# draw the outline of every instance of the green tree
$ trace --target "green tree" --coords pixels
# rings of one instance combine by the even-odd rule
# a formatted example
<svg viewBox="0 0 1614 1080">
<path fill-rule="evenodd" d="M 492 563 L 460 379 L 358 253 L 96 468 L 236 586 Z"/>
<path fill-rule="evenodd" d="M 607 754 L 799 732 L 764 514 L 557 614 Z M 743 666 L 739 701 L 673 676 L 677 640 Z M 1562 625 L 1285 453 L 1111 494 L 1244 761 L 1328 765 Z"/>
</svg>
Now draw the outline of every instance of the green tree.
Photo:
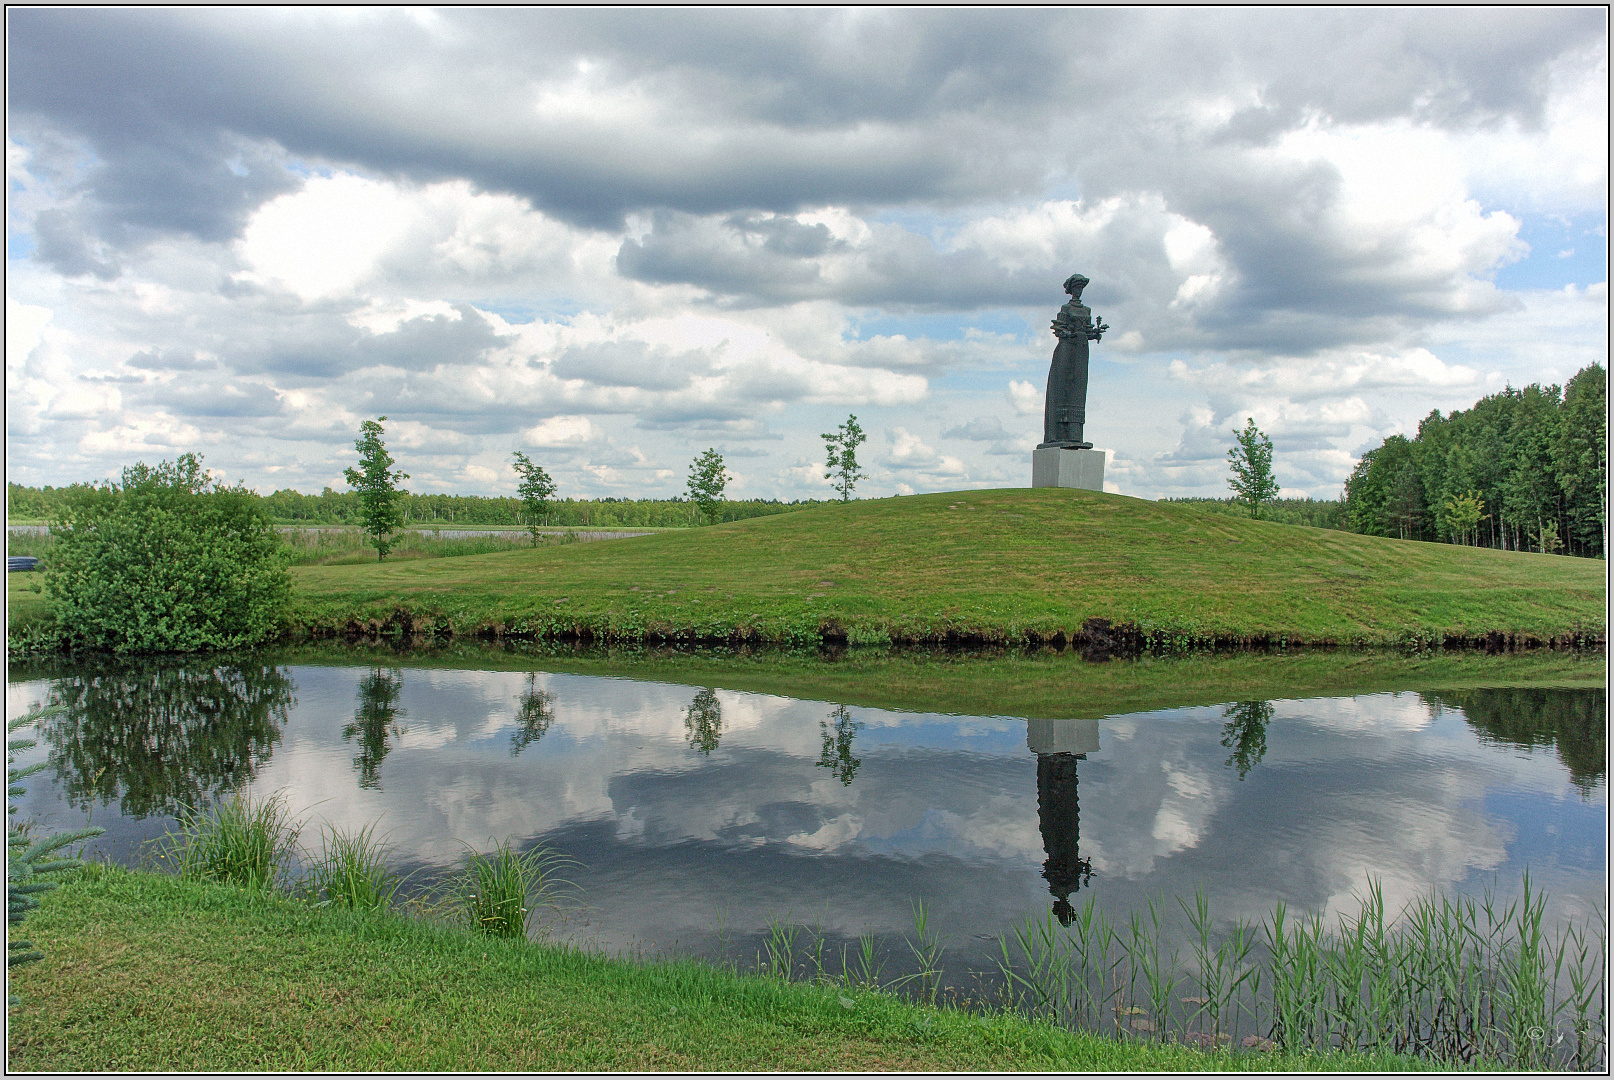
<svg viewBox="0 0 1614 1080">
<path fill-rule="evenodd" d="M 360 456 L 359 468 L 347 468 L 344 473 L 348 484 L 358 492 L 360 503 L 359 519 L 365 532 L 369 534 L 378 552 L 378 561 L 383 559 L 393 543 L 389 536 L 402 524 L 400 502 L 404 494 L 396 485 L 410 475 L 393 469 L 394 460 L 387 452 L 382 438 L 384 431 L 381 422 L 388 418 L 383 415 L 375 421 L 364 420 L 355 447 Z"/>
<path fill-rule="evenodd" d="M 540 740 L 554 722 L 553 697 L 549 692 L 538 687 L 536 683 L 536 674 L 529 672 L 527 690 L 518 698 L 517 729 L 512 736 L 511 756 L 517 755 L 527 747 Z"/>
<path fill-rule="evenodd" d="M 1260 504 L 1274 499 L 1278 494 L 1279 486 L 1272 473 L 1273 446 L 1270 440 L 1256 428 L 1252 416 L 1243 430 L 1233 432 L 1238 445 L 1227 452 L 1232 475 L 1228 484 L 1238 497 L 1249 503 L 1251 517 L 1258 517 Z"/>
<path fill-rule="evenodd" d="M 1246 701 L 1233 704 L 1224 709 L 1224 717 L 1229 720 L 1224 726 L 1221 745 L 1233 751 L 1225 765 L 1237 769 L 1239 781 L 1243 780 L 1250 770 L 1260 763 L 1266 752 L 1266 727 L 1275 714 L 1272 704 L 1267 701 Z"/>
<path fill-rule="evenodd" d="M 1472 544 L 1475 538 L 1474 533 L 1478 524 L 1483 518 L 1483 505 L 1478 492 L 1470 491 L 1446 499 L 1443 516 L 1454 544 Z"/>
<path fill-rule="evenodd" d="M 1607 371 L 1600 365 L 1593 364 L 1576 373 L 1564 387 L 1562 422 L 1551 447 L 1552 468 L 1565 500 L 1564 514 L 1567 519 L 1567 539 L 1584 551 L 1607 552 L 1608 507 L 1607 444 Z"/>
<path fill-rule="evenodd" d="M 549 507 L 548 500 L 554 495 L 556 488 L 554 482 L 544 469 L 530 461 L 524 453 L 515 450 L 512 456 L 516 459 L 513 467 L 521 478 L 518 490 L 529 519 L 528 525 L 534 547 L 538 544 L 540 537 L 539 527 L 541 520 L 546 519 Z"/>
<path fill-rule="evenodd" d="M 139 463 L 123 470 L 121 483 L 71 488 L 51 529 L 55 548 L 45 572 L 45 591 L 66 645 L 125 653 L 194 651 L 255 646 L 277 634 L 291 590 L 284 546 L 255 492 L 214 482 L 195 453 L 152 467 Z"/>
<path fill-rule="evenodd" d="M 856 455 L 857 447 L 867 440 L 853 413 L 847 421 L 838 427 L 834 432 L 821 434 L 826 446 L 827 460 L 825 478 L 831 480 L 842 501 L 849 501 L 856 484 L 859 480 L 867 478 L 866 474 L 860 471 Z"/>
<path fill-rule="evenodd" d="M 51 875 L 81 866 L 80 859 L 58 857 L 57 853 L 67 846 L 104 834 L 104 828 L 90 827 L 35 839 L 30 828 L 16 821 L 17 801 L 26 791 L 20 780 L 45 767 L 45 760 L 20 769 L 15 766 L 15 754 L 36 745 L 35 740 L 11 737 L 13 733 L 40 720 L 48 712 L 37 705 L 25 714 L 8 721 L 8 927 L 14 927 L 23 922 L 28 912 L 40 906 L 40 894 L 57 888 L 59 883 L 49 879 Z M 7 969 L 43 959 L 44 954 L 31 943 L 13 934 L 8 936 Z"/>
<path fill-rule="evenodd" d="M 703 518 L 709 523 L 715 523 L 718 507 L 728 480 L 722 456 L 713 448 L 709 448 L 692 462 L 687 484 L 690 500 L 696 504 Z"/>
</svg>

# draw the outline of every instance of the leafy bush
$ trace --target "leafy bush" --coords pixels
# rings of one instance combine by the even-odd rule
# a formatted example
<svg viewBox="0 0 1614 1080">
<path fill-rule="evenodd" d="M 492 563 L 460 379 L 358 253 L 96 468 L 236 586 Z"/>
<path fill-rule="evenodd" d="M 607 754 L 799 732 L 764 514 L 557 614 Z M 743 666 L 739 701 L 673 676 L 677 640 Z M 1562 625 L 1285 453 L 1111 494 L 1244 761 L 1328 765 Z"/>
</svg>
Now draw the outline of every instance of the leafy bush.
<svg viewBox="0 0 1614 1080">
<path fill-rule="evenodd" d="M 277 633 L 291 587 L 282 544 L 255 492 L 212 481 L 196 454 L 185 454 L 175 463 L 163 462 L 152 468 L 140 463 L 123 471 L 121 484 L 76 487 L 64 498 L 59 519 L 51 524 L 56 546 L 44 579 L 54 616 L 67 645 L 125 652 L 169 652 L 252 646 Z"/>
</svg>

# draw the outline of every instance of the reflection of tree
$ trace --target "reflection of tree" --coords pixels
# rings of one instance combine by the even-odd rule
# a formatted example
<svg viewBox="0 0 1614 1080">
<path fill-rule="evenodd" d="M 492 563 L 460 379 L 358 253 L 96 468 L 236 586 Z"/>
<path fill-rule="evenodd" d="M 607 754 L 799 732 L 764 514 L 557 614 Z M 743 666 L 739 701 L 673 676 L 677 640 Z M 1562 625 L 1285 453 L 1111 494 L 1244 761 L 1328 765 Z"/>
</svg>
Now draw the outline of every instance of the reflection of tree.
<svg viewBox="0 0 1614 1080">
<path fill-rule="evenodd" d="M 687 739 L 691 747 L 707 755 L 718 747 L 722 730 L 721 708 L 713 688 L 699 690 L 686 712 L 685 722 Z"/>
<path fill-rule="evenodd" d="M 512 737 L 512 756 L 519 754 L 523 749 L 542 738 L 554 721 L 553 710 L 553 697 L 547 692 L 536 687 L 536 674 L 529 674 L 527 691 L 518 698 L 517 729 Z"/>
<path fill-rule="evenodd" d="M 1483 741 L 1501 742 L 1523 747 L 1554 746 L 1573 783 L 1585 798 L 1599 782 L 1607 781 L 1606 689 L 1600 688 L 1496 688 L 1425 693 L 1420 696 L 1430 705 L 1460 709 L 1465 720 L 1477 731 Z"/>
<path fill-rule="evenodd" d="M 1266 726 L 1273 718 L 1274 708 L 1269 701 L 1245 701 L 1230 705 L 1223 712 L 1229 723 L 1224 725 L 1221 745 L 1232 750 L 1232 754 L 1225 764 L 1229 767 L 1236 767 L 1241 781 L 1250 770 L 1263 759 L 1266 749 Z"/>
<path fill-rule="evenodd" d="M 106 663 L 53 682 L 49 700 L 66 708 L 40 724 L 41 741 L 50 747 L 50 760 L 64 794 L 78 809 L 88 810 L 97 795 L 104 806 L 118 799 L 122 814 L 135 819 L 155 815 L 177 816 L 182 807 L 202 809 L 236 786 L 249 782 L 278 743 L 295 687 L 286 669 L 260 663 L 223 663 L 165 660 Z"/>
<path fill-rule="evenodd" d="M 353 762 L 359 772 L 361 788 L 379 788 L 379 769 L 390 749 L 389 738 L 402 734 L 395 721 L 407 714 L 395 705 L 402 692 L 401 670 L 387 671 L 377 667 L 359 682 L 359 706 L 354 715 L 354 721 L 343 728 L 343 739 L 358 738 L 360 752 Z"/>
<path fill-rule="evenodd" d="M 823 740 L 818 766 L 831 769 L 844 786 L 851 784 L 861 763 L 852 753 L 853 742 L 857 731 L 863 727 L 863 723 L 853 719 L 845 706 L 838 706 L 831 715 L 834 725 L 820 720 Z"/>
<path fill-rule="evenodd" d="M 1039 824 L 1047 857 L 1042 873 L 1056 899 L 1052 910 L 1063 925 L 1070 926 L 1076 914 L 1068 896 L 1090 882 L 1092 869 L 1090 860 L 1081 857 L 1079 850 L 1079 809 L 1077 764 L 1085 755 L 1059 753 L 1038 755 L 1038 800 Z"/>
</svg>

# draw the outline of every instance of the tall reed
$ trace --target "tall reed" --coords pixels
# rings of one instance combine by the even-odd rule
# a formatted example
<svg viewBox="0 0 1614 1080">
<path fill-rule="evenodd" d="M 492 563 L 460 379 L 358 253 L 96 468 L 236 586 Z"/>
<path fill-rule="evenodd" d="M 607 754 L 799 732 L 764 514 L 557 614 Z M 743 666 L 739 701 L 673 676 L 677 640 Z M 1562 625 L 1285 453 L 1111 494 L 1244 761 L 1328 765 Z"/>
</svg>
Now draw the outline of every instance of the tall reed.
<svg viewBox="0 0 1614 1080">
<path fill-rule="evenodd" d="M 1177 935 L 1155 902 L 1116 927 L 1088 902 L 1068 929 L 1056 930 L 1050 917 L 1033 918 L 1000 939 L 1000 972 L 1021 1007 L 1072 1026 L 1101 1031 L 1108 1012 L 1121 1036 L 1173 1039 L 1200 1046 L 1294 1050 L 1376 1050 L 1421 1057 L 1446 1065 L 1498 1062 L 1517 1069 L 1600 1069 L 1606 1062 L 1605 985 L 1606 915 L 1594 927 L 1565 926 L 1549 932 L 1544 925 L 1546 898 L 1525 875 L 1520 896 L 1502 905 L 1489 890 L 1480 900 L 1433 895 L 1411 902 L 1397 919 L 1388 917 L 1381 884 L 1371 880 L 1355 914 L 1341 913 L 1333 929 L 1316 912 L 1295 918 L 1281 902 L 1260 925 L 1237 920 L 1220 932 L 1203 892 L 1178 902 L 1188 922 L 1191 963 L 1185 971 L 1162 942 Z M 1180 997 L 1173 992 L 1187 979 L 1198 992 Z"/>
</svg>

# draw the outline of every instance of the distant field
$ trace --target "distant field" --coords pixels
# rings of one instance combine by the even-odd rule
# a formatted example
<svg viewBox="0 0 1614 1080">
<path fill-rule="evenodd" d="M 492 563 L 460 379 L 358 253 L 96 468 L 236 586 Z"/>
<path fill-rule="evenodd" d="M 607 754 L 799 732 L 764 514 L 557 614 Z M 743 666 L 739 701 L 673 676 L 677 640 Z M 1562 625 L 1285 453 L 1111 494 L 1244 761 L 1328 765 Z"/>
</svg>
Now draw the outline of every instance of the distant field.
<svg viewBox="0 0 1614 1080">
<path fill-rule="evenodd" d="M 1012 489 L 869 500 L 601 544 L 554 546 L 448 559 L 295 568 L 294 625 L 308 630 L 393 620 L 402 611 L 415 629 L 549 633 L 576 631 L 627 640 L 658 634 L 725 636 L 738 630 L 761 641 L 805 642 L 842 634 L 853 642 L 944 638 L 950 634 L 1007 641 L 1076 630 L 1088 619 L 1101 618 L 1188 641 L 1264 638 L 1299 643 L 1383 644 L 1497 632 L 1543 638 L 1606 635 L 1604 562 L 1421 543 L 1244 519 L 1185 506 L 1072 490 Z"/>
</svg>

